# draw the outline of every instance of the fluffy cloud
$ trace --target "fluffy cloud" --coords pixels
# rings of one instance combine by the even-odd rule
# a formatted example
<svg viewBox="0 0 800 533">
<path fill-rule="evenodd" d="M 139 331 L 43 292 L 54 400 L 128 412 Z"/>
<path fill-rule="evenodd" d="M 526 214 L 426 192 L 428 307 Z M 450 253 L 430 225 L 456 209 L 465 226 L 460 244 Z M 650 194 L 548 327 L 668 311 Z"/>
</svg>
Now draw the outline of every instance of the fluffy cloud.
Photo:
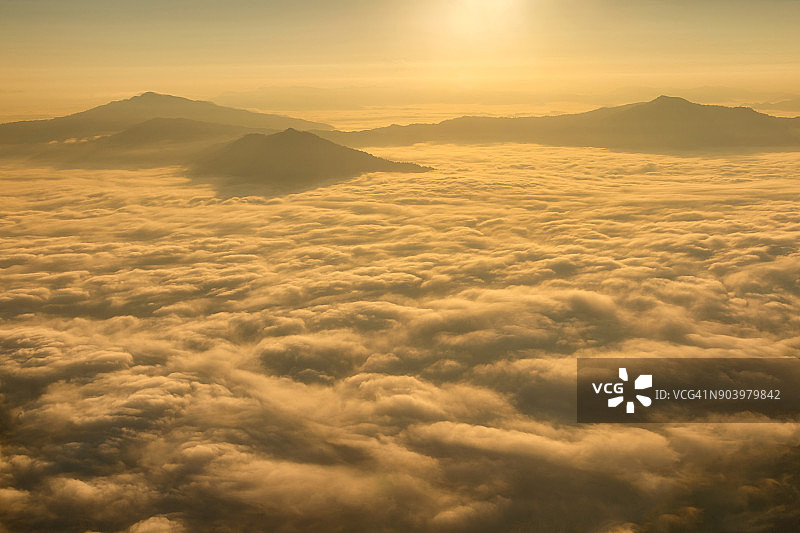
<svg viewBox="0 0 800 533">
<path fill-rule="evenodd" d="M 426 145 L 372 150 L 380 156 L 429 164 L 438 170 L 423 175 L 375 174 L 286 197 L 221 197 L 206 185 L 184 180 L 177 169 L 128 172 L 2 168 L 0 272 L 0 530 L 12 531 L 504 531 L 789 531 L 799 518 L 798 427 L 791 424 L 580 426 L 574 424 L 575 356 L 794 356 L 800 346 L 800 230 L 797 203 L 800 157 L 792 153 L 708 158 L 685 158 L 508 144 L 477 147 Z"/>
</svg>

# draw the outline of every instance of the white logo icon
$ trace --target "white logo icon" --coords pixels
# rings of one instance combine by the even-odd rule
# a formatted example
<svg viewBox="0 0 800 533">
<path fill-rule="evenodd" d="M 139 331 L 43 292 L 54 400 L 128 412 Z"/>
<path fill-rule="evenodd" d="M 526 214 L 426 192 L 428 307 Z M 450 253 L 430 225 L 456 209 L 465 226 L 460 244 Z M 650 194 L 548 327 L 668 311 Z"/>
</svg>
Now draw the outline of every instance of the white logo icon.
<svg viewBox="0 0 800 533">
<path fill-rule="evenodd" d="M 647 389 L 652 387 L 652 375 L 639 375 L 634 382 L 634 388 L 637 390 Z M 608 400 L 608 407 L 614 408 L 621 404 L 624 400 L 623 395 L 619 395 Z M 643 406 L 647 407 L 651 405 L 652 401 L 650 397 L 637 394 L 636 398 Z M 626 383 L 628 380 L 627 368 L 619 368 L 619 378 Z M 626 401 L 626 413 L 634 413 L 635 407 L 635 402 L 631 401 Z"/>
</svg>

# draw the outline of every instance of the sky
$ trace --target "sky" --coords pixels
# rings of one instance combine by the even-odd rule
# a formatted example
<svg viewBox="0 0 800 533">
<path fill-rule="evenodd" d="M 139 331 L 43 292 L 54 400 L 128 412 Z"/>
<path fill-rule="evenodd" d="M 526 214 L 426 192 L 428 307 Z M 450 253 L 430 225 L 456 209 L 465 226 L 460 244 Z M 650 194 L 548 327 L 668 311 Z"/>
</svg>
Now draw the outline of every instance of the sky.
<svg viewBox="0 0 800 533">
<path fill-rule="evenodd" d="M 240 0 L 226 2 L 170 0 L 114 1 L 1 0 L 0 5 L 0 46 L 5 52 L 0 62 L 1 117 L 43 116 L 152 90 L 208 99 L 227 91 L 245 91 L 265 87 L 376 87 L 420 91 L 483 94 L 500 101 L 513 94 L 603 93 L 631 87 L 676 88 L 724 85 L 766 96 L 796 92 L 800 76 L 800 44 L 794 23 L 800 18 L 800 3 L 780 0 L 663 2 L 648 0 L 575 1 L 535 0 L 347 0 L 334 2 L 314 0 L 256 2 Z"/>
</svg>

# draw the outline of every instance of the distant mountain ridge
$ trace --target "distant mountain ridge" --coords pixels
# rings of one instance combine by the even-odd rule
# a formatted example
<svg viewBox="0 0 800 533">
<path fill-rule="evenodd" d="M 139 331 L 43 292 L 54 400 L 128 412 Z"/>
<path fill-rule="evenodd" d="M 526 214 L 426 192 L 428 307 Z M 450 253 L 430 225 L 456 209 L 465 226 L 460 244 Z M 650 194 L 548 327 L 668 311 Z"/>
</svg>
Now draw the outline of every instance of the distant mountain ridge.
<svg viewBox="0 0 800 533">
<path fill-rule="evenodd" d="M 398 125 L 352 132 L 319 132 L 323 137 L 351 146 L 361 146 L 391 144 L 412 144 L 418 142 L 485 143 L 498 142 L 516 142 L 571 146 L 587 146 L 616 149 L 650 150 L 654 151 L 747 148 L 785 148 L 800 149 L 800 118 L 781 118 L 757 112 L 751 108 L 696 104 L 679 97 L 660 96 L 652 101 L 598 109 L 584 113 L 538 117 L 504 118 L 467 116 L 448 120 L 435 124 Z"/>
<path fill-rule="evenodd" d="M 125 100 L 115 101 L 75 114 L 52 119 L 0 124 L 0 154 L 12 157 L 25 157 L 73 166 L 132 165 L 138 167 L 183 164 L 194 161 L 196 156 L 249 133 L 271 134 L 288 129 L 312 131 L 319 136 L 344 146 L 357 147 L 411 144 L 421 142 L 454 143 L 489 143 L 512 142 L 562 146 L 583 146 L 649 152 L 687 152 L 761 150 L 800 150 L 800 117 L 784 118 L 758 112 L 750 108 L 698 104 L 679 97 L 662 96 L 650 101 L 597 109 L 582 113 L 551 116 L 513 118 L 465 116 L 436 123 L 387 126 L 359 131 L 337 131 L 328 125 L 280 115 L 258 113 L 175 96 L 147 92 Z M 60 142 L 75 139 L 81 142 Z"/>
<path fill-rule="evenodd" d="M 775 102 L 764 102 L 752 104 L 753 108 L 775 111 L 781 111 L 796 112 L 800 113 L 800 96 L 796 96 L 791 98 L 786 99 Z"/>
<path fill-rule="evenodd" d="M 268 135 L 253 133 L 245 136 L 201 158 L 189 167 L 193 175 L 232 177 L 238 182 L 255 183 L 280 188 L 295 188 L 309 186 L 332 180 L 354 177 L 364 173 L 382 171 L 407 172 L 423 172 L 431 169 L 412 163 L 394 162 L 374 156 L 365 152 L 338 145 L 309 132 L 301 132 L 291 128 L 276 134 Z"/>
<path fill-rule="evenodd" d="M 33 143 L 88 138 L 115 133 L 151 119 L 184 119 L 216 124 L 269 131 L 279 131 L 291 127 L 303 129 L 328 130 L 333 128 L 326 124 L 274 114 L 258 113 L 245 110 L 220 106 L 211 102 L 190 100 L 186 98 L 150 92 L 145 93 L 123 100 L 115 101 L 67 116 L 43 120 L 25 121 L 0 124 L 0 143 L 6 144 L 19 143 Z"/>
</svg>

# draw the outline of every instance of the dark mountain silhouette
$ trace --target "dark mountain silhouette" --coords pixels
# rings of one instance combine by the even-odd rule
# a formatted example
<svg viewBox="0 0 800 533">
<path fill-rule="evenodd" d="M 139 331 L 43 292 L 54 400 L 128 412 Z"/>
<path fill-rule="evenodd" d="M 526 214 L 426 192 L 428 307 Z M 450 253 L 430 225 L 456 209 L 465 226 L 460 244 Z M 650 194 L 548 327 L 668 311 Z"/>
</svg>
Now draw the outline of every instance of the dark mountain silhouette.
<svg viewBox="0 0 800 533">
<path fill-rule="evenodd" d="M 234 139 L 248 132 L 252 132 L 254 128 L 234 125 L 213 123 L 180 118 L 154 118 L 133 126 L 122 131 L 94 141 L 103 145 L 124 148 L 129 148 L 162 143 L 180 143 L 204 140 L 227 139 Z"/>
<path fill-rule="evenodd" d="M 61 142 L 28 144 L 0 145 L 0 155 L 31 159 L 61 167 L 74 168 L 148 168 L 178 165 L 184 166 L 197 158 L 198 155 L 255 130 L 250 128 L 175 118 L 154 118 L 113 134 L 79 142 Z"/>
<path fill-rule="evenodd" d="M 554 116 L 515 118 L 463 117 L 432 124 L 393 125 L 388 127 L 354 132 L 318 132 L 324 137 L 346 145 L 357 146 L 427 142 L 481 143 L 494 142 L 526 142 L 553 145 L 602 147 L 616 149 L 655 151 L 761 148 L 800 148 L 800 119 L 779 118 L 757 112 L 750 108 L 742 107 L 733 108 L 715 105 L 701 105 L 676 97 L 661 96 L 651 101 L 599 109 L 584 113 Z"/>
<path fill-rule="evenodd" d="M 196 162 L 200 153 L 209 153 L 246 133 L 274 133 L 296 125 L 304 129 L 312 127 L 317 135 L 339 144 L 353 147 L 430 142 L 474 143 L 519 142 L 567 146 L 589 146 L 623 150 L 658 152 L 699 152 L 741 150 L 800 150 L 800 118 L 780 118 L 757 112 L 750 108 L 695 104 L 681 98 L 662 96 L 651 101 L 599 109 L 584 113 L 544 117 L 500 118 L 467 116 L 432 124 L 397 125 L 355 132 L 330 131 L 328 126 L 283 116 L 255 113 L 167 95 L 145 93 L 130 99 L 114 102 L 72 115 L 49 120 L 0 124 L 0 156 L 31 159 L 74 167 L 117 168 L 187 165 Z M 255 152 L 244 156 L 239 165 L 253 164 L 253 169 L 227 167 L 228 174 L 253 177 L 267 167 L 276 176 L 290 175 L 289 160 L 285 169 L 277 169 L 275 161 L 259 160 Z M 298 157 L 291 160 L 299 175 L 324 175 L 324 168 L 310 169 L 315 164 L 324 165 L 325 157 Z M 272 152 L 276 160 L 286 157 L 278 150 Z M 82 142 L 58 142 L 78 138 Z M 286 146 L 287 154 L 292 154 L 293 146 Z M 347 174 L 343 167 L 336 174 Z"/>
<path fill-rule="evenodd" d="M 751 104 L 753 108 L 775 111 L 800 112 L 800 96 L 799 96 L 775 102 L 766 102 Z"/>
<path fill-rule="evenodd" d="M 354 177 L 367 172 L 384 171 L 407 172 L 423 172 L 431 169 L 416 164 L 395 162 L 376 157 L 365 152 L 341 146 L 308 132 L 301 132 L 291 128 L 273 135 L 249 134 L 204 157 L 191 167 L 193 175 L 229 177 L 236 183 L 255 183 L 281 189 L 298 189 L 334 180 Z"/>
<path fill-rule="evenodd" d="M 0 124 L 0 143 L 33 143 L 90 138 L 117 132 L 154 118 L 188 119 L 197 121 L 265 130 L 278 131 L 291 127 L 297 128 L 325 130 L 332 129 L 328 125 L 280 115 L 260 113 L 220 106 L 210 102 L 193 100 L 169 95 L 148 92 L 125 100 L 116 101 L 74 114 L 53 119 L 16 122 Z"/>
</svg>

